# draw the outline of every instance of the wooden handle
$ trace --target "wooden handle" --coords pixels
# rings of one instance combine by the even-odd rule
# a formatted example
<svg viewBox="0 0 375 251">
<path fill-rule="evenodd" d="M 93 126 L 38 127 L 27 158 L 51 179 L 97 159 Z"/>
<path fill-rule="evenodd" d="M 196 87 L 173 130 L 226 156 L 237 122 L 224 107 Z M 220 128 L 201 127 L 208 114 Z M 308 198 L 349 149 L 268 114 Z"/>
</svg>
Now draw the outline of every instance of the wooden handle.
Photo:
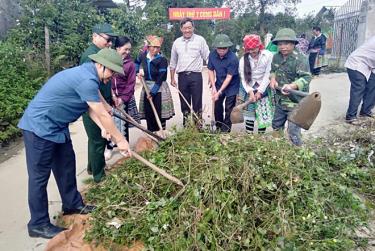
<svg viewBox="0 0 375 251">
<path fill-rule="evenodd" d="M 124 111 L 119 110 L 121 109 L 115 109 L 118 111 L 124 115 L 124 116 L 119 115 L 114 113 L 113 116 L 118 118 L 131 124 L 137 128 L 150 135 L 153 140 L 157 143 L 159 143 L 159 141 L 163 141 L 164 139 L 158 135 L 150 131 L 137 122 L 129 115 Z"/>
<path fill-rule="evenodd" d="M 309 95 L 309 93 L 296 90 L 291 89 L 287 91 L 289 92 L 289 93 L 303 97 L 305 97 Z M 278 86 L 276 87 L 275 88 L 275 89 L 281 92 L 282 90 L 282 88 Z"/>
<path fill-rule="evenodd" d="M 153 102 L 152 99 L 153 98 L 148 98 L 149 97 L 151 96 L 148 87 L 145 82 L 142 76 L 141 81 L 141 82 L 144 88 L 147 95 L 147 100 L 148 99 L 150 103 L 152 109 L 157 123 L 159 127 L 160 131 L 164 131 L 163 130 L 160 119 Z"/>
<path fill-rule="evenodd" d="M 243 109 L 247 106 L 252 103 L 252 101 L 248 99 L 248 100 L 238 106 L 238 108 L 242 110 Z"/>
<path fill-rule="evenodd" d="M 178 86 L 175 86 L 175 87 L 177 90 L 179 94 L 182 98 L 190 110 L 191 113 L 195 116 L 198 121 L 201 119 L 197 116 L 197 115 L 193 110 L 192 106 L 190 104 L 186 99 L 178 88 Z"/>
<path fill-rule="evenodd" d="M 134 151 L 131 151 L 131 155 L 144 164 L 149 167 L 153 170 L 166 178 L 174 183 L 183 187 L 184 185 L 180 180 L 173 176 L 169 174 L 165 171 L 162 169 L 161 169 L 152 163 L 145 159 Z"/>
</svg>

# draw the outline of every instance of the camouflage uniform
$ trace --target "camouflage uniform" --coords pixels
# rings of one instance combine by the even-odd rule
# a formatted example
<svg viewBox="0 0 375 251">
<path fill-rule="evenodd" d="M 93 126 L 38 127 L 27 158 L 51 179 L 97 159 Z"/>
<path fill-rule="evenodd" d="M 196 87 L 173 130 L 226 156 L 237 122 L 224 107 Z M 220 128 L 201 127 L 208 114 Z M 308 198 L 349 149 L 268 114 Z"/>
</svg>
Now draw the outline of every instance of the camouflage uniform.
<svg viewBox="0 0 375 251">
<path fill-rule="evenodd" d="M 311 80 L 311 75 L 309 71 L 307 58 L 295 49 L 294 51 L 285 58 L 279 53 L 274 55 L 271 67 L 271 77 L 275 77 L 276 80 L 281 88 L 286 84 L 294 83 L 298 86 L 298 90 L 308 92 L 309 90 L 309 84 Z M 276 91 L 275 98 L 275 112 L 272 124 L 273 129 L 277 131 L 283 131 L 288 115 L 297 105 L 302 98 L 293 94 L 283 95 L 280 91 Z M 301 128 L 292 122 L 288 122 L 288 135 L 293 144 L 298 146 L 302 145 L 301 134 Z M 278 41 L 290 41 L 298 43 L 298 41 L 293 30 L 289 29 L 281 29 L 276 36 L 273 43 L 277 44 Z"/>
<path fill-rule="evenodd" d="M 306 57 L 296 50 L 294 50 L 285 60 L 279 52 L 274 56 L 271 67 L 271 78 L 273 75 L 281 88 L 286 84 L 290 84 L 293 83 L 297 85 L 299 90 L 306 92 L 309 92 L 309 84 L 311 80 L 311 75 L 309 71 L 307 59 Z M 301 99 L 301 97 L 292 94 L 288 95 L 283 95 L 280 91 L 276 91 L 275 100 L 276 98 L 276 103 L 281 105 L 284 108 L 282 109 L 291 111 L 298 103 Z"/>
</svg>

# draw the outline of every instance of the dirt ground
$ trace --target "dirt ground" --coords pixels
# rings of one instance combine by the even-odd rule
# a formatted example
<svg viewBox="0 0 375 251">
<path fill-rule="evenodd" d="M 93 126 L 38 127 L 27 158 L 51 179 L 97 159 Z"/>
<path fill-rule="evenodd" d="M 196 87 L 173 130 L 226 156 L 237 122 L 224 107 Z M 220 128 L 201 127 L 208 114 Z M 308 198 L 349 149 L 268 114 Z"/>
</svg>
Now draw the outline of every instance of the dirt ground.
<svg viewBox="0 0 375 251">
<path fill-rule="evenodd" d="M 21 142 L 10 149 L 4 148 L 0 150 L 0 198 L 2 198 L 0 209 L 0 250 L 14 251 L 27 250 L 44 250 L 47 240 L 39 238 L 29 238 L 26 225 L 29 219 L 29 212 L 27 202 L 27 174 L 25 156 L 25 152 Z M 312 80 L 311 87 L 311 91 L 318 90 L 322 95 L 322 109 L 313 126 L 309 131 L 303 132 L 304 138 L 312 137 L 333 130 L 344 130 L 348 127 L 343 122 L 348 103 L 349 95 L 349 88 L 350 84 L 348 79 L 346 73 L 337 73 L 335 74 L 323 75 Z M 73 123 L 70 127 L 71 134 L 77 161 L 77 178 L 80 191 L 84 188 L 83 181 L 90 177 L 86 172 L 87 154 L 87 138 L 80 118 L 77 122 Z M 61 201 L 54 178 L 51 177 L 48 187 L 49 203 L 49 211 L 52 222 L 61 209 Z M 180 127 L 182 123 L 182 118 L 180 110 L 180 105 L 177 91 L 171 86 L 176 112 L 176 116 L 167 122 L 167 127 L 170 128 L 174 126 Z M 203 116 L 207 124 L 210 124 L 211 104 L 210 96 L 207 86 L 207 73 L 204 71 L 204 112 Z M 132 147 L 139 136 L 143 134 L 137 129 L 133 127 L 130 131 L 130 143 Z M 244 125 L 240 124 L 234 126 L 235 131 L 244 130 Z M 120 156 L 117 152 L 108 164 L 114 163 Z M 135 94 L 139 96 L 140 86 L 138 85 Z"/>
</svg>

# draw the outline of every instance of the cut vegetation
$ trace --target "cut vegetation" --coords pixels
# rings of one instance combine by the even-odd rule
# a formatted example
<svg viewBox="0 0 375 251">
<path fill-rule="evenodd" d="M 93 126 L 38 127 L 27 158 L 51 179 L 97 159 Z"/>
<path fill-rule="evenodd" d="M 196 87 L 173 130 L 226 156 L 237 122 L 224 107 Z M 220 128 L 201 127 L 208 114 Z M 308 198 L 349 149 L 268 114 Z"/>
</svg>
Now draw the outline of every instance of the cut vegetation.
<svg viewBox="0 0 375 251">
<path fill-rule="evenodd" d="M 86 196 L 88 201 L 97 205 L 98 209 L 92 214 L 91 228 L 87 233 L 86 239 L 108 246 L 115 245 L 130 245 L 137 240 L 142 241 L 147 249 L 154 250 L 349 250 L 356 247 L 366 247 L 369 237 L 359 237 L 354 231 L 365 226 L 370 221 L 372 208 L 375 200 L 373 156 L 375 128 L 373 124 L 367 124 L 355 133 L 348 133 L 344 136 L 336 135 L 309 144 L 313 147 L 297 148 L 282 140 L 273 138 L 239 134 L 217 135 L 197 132 L 193 130 L 184 130 L 167 139 L 157 150 L 143 154 L 147 159 L 182 180 L 185 185 L 183 189 L 155 173 L 136 160 L 129 160 L 107 177 L 101 184 L 92 186 Z"/>
</svg>

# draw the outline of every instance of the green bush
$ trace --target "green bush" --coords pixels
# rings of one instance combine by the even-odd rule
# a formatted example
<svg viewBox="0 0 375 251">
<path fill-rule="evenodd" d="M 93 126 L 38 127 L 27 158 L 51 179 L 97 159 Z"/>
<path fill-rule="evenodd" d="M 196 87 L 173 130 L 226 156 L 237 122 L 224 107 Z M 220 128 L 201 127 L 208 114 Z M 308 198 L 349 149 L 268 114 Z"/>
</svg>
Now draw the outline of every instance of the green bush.
<svg viewBox="0 0 375 251">
<path fill-rule="evenodd" d="M 17 128 L 17 123 L 28 103 L 32 98 L 40 87 L 46 76 L 46 71 L 44 70 L 40 61 L 35 60 L 35 56 L 29 51 L 8 42 L 0 42 L 0 63 L 2 66 L 0 70 L 0 98 L 0 144 L 7 142 L 19 132 Z"/>
</svg>

